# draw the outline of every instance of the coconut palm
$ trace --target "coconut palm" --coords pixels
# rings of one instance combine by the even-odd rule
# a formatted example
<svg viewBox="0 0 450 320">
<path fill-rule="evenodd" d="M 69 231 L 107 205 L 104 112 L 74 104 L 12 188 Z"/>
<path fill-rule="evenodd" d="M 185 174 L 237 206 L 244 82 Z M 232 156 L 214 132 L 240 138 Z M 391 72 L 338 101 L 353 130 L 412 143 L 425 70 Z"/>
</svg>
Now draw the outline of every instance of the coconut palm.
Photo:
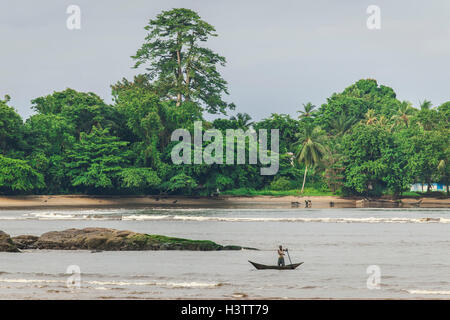
<svg viewBox="0 0 450 320">
<path fill-rule="evenodd" d="M 368 125 L 371 125 L 376 123 L 377 122 L 377 118 L 373 109 L 369 109 L 366 113 L 365 115 L 365 119 L 364 123 Z"/>
<path fill-rule="evenodd" d="M 303 104 L 304 111 L 298 111 L 299 115 L 299 119 L 310 118 L 314 115 L 315 111 L 313 110 L 317 107 L 310 102 L 306 103 L 308 104 Z"/>
<path fill-rule="evenodd" d="M 430 110 L 432 107 L 432 102 L 427 100 L 424 100 L 424 101 L 420 103 L 420 109 L 423 110 Z"/>
<path fill-rule="evenodd" d="M 297 162 L 305 164 L 305 169 L 301 193 L 303 193 L 308 169 L 309 168 L 317 166 L 322 160 L 325 154 L 326 150 L 323 142 L 324 140 L 324 135 L 322 130 L 318 127 L 314 127 L 311 125 L 307 125 L 309 126 L 305 126 L 304 130 L 296 135 L 298 139 L 296 143 L 294 143 L 294 147 L 297 148 L 296 157 Z"/>
<path fill-rule="evenodd" d="M 250 122 L 251 118 L 251 116 L 249 114 L 245 113 L 239 113 L 235 116 L 233 116 L 229 119 L 232 121 L 236 121 L 237 123 L 237 127 L 243 129 L 248 129 L 253 123 L 254 122 Z"/>
<path fill-rule="evenodd" d="M 416 110 L 412 106 L 410 102 L 405 101 L 401 103 L 399 108 L 396 114 L 392 116 L 392 119 L 395 120 L 396 124 L 403 123 L 408 127 L 409 126 L 410 116 L 414 114 Z"/>
<path fill-rule="evenodd" d="M 426 100 L 420 104 L 420 111 L 418 111 L 416 119 L 418 124 L 419 125 L 425 130 L 429 131 L 435 128 L 437 120 L 436 118 L 438 114 L 436 110 L 432 108 L 432 103 Z"/>
<path fill-rule="evenodd" d="M 354 118 L 356 117 L 349 117 L 344 114 L 345 113 L 340 113 L 338 117 L 332 119 L 330 123 L 332 130 L 333 135 L 337 136 L 337 137 L 345 134 L 357 121 L 358 120 Z"/>
<path fill-rule="evenodd" d="M 388 119 L 383 115 L 381 115 L 377 121 L 377 124 L 382 127 L 386 126 L 388 123 Z"/>
</svg>

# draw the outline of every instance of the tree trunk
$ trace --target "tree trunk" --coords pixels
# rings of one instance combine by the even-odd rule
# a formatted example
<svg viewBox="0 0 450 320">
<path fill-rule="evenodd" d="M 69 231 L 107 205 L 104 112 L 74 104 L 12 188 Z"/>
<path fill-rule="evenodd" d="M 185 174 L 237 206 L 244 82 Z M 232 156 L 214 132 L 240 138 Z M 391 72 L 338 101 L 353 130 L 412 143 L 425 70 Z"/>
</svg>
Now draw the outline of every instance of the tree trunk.
<svg viewBox="0 0 450 320">
<path fill-rule="evenodd" d="M 176 106 L 180 106 L 181 104 L 182 96 L 181 92 L 181 88 L 183 81 L 183 77 L 181 65 L 181 34 L 179 33 L 178 32 L 177 41 L 179 47 L 176 53 L 177 53 L 177 63 L 178 67 L 177 82 L 177 90 L 178 90 Z"/>
<path fill-rule="evenodd" d="M 182 100 L 181 91 L 181 79 L 182 75 L 181 66 L 181 59 L 180 52 L 181 51 L 177 50 L 177 57 L 178 69 L 177 82 L 178 86 L 177 91 L 178 89 L 177 100 L 176 105 L 177 107 L 181 105 L 181 98 Z"/>
<path fill-rule="evenodd" d="M 188 72 L 190 71 L 188 70 L 187 69 L 186 80 L 186 92 L 185 101 L 190 101 L 190 83 L 191 79 Z"/>
<path fill-rule="evenodd" d="M 303 193 L 306 179 L 307 172 L 308 166 L 306 165 L 305 169 L 303 182 L 302 186 L 301 193 Z"/>
</svg>

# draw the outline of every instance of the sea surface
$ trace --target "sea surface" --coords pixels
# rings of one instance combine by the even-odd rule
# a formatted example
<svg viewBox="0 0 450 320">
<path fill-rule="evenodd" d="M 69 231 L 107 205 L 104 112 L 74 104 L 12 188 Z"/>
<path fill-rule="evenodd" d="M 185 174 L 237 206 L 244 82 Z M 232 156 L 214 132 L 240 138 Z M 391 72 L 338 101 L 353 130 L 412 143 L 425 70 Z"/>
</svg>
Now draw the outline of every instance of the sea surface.
<svg viewBox="0 0 450 320">
<path fill-rule="evenodd" d="M 261 250 L 223 251 L 212 252 L 176 251 L 107 252 L 35 250 L 27 250 L 21 253 L 0 253 L 0 299 L 266 299 L 296 299 L 387 298 L 409 299 L 424 298 L 450 299 L 450 209 L 358 209 L 354 208 L 306 209 L 191 209 L 187 208 L 143 209 L 110 209 L 0 210 L 0 229 L 13 236 L 25 234 L 39 235 L 46 232 L 71 228 L 104 227 L 194 239 L 211 240 L 224 245 L 232 244 L 257 248 Z M 277 264 L 276 248 L 281 244 L 290 250 L 285 263 L 305 262 L 295 270 L 255 270 L 248 260 L 264 264 Z"/>
</svg>

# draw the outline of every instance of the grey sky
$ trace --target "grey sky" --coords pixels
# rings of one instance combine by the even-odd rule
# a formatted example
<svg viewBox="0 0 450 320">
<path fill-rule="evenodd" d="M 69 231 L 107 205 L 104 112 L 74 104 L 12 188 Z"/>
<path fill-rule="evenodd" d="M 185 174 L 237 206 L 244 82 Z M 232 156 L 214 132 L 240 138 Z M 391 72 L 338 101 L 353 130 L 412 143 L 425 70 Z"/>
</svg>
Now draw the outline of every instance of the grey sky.
<svg viewBox="0 0 450 320">
<path fill-rule="evenodd" d="M 144 25 L 160 11 L 176 7 L 185 7 L 198 11 L 202 18 L 216 27 L 219 36 L 208 45 L 227 58 L 228 63 L 222 74 L 229 83 L 230 95 L 228 99 L 237 105 L 237 111 L 248 113 L 257 120 L 276 112 L 294 115 L 303 103 L 310 101 L 317 105 L 323 104 L 333 92 L 338 92 L 361 78 L 376 78 L 379 83 L 393 87 L 400 99 L 412 101 L 414 105 L 427 98 L 437 105 L 450 100 L 450 0 L 415 1 L 407 0 L 388 1 L 374 0 L 335 1 L 327 0 L 312 1 L 288 0 L 271 1 L 217 0 L 144 0 L 111 1 L 103 0 L 30 0 L 10 1 L 2 0 L 0 4 L 0 97 L 8 93 L 12 98 L 11 103 L 25 119 L 31 114 L 31 99 L 70 87 L 82 91 L 93 91 L 110 103 L 110 85 L 123 77 L 131 78 L 137 71 L 130 68 L 132 64 L 131 56 L 141 44 L 145 35 Z M 71 4 L 79 5 L 82 12 L 82 30 L 71 31 L 66 28 L 66 7 Z M 366 9 L 371 3 L 381 7 L 381 30 L 368 30 L 366 26 L 367 14 Z"/>
</svg>

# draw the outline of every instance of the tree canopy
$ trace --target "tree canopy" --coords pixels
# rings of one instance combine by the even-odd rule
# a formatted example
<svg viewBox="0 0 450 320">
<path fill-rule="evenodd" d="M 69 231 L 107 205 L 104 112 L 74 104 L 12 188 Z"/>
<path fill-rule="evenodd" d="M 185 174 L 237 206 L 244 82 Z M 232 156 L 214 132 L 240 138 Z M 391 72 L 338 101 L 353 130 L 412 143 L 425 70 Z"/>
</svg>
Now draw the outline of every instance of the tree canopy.
<svg viewBox="0 0 450 320">
<path fill-rule="evenodd" d="M 225 113 L 227 108 L 234 109 L 234 105 L 226 103 L 222 98 L 222 94 L 228 94 L 227 83 L 220 74 L 218 68 L 226 65 L 226 59 L 208 48 L 201 45 L 211 37 L 216 37 L 215 28 L 204 20 L 195 12 L 189 9 L 177 8 L 159 14 L 155 19 L 151 19 L 145 29 L 148 33 L 143 44 L 132 58 L 135 60 L 135 69 L 144 64 L 147 77 L 153 81 L 152 85 L 161 97 L 176 101 L 176 105 L 180 106 L 183 101 L 199 102 L 209 113 Z"/>
<path fill-rule="evenodd" d="M 386 194 L 397 196 L 408 190 L 412 183 L 425 183 L 429 192 L 432 183 L 439 182 L 448 185 L 450 177 L 450 101 L 437 106 L 425 99 L 416 106 L 407 101 L 400 101 L 392 88 L 379 84 L 375 79 L 361 79 L 338 93 L 334 93 L 319 107 L 300 101 L 291 114 L 298 113 L 298 117 L 274 113 L 258 122 L 242 111 L 226 117 L 226 111 L 235 107 L 222 100 L 227 93 L 227 84 L 218 71 L 225 64 L 225 58 L 204 46 L 210 38 L 217 35 L 214 27 L 201 19 L 197 13 L 188 9 L 173 9 L 161 13 L 148 22 L 145 42 L 133 57 L 136 68 L 145 67 L 145 71 L 129 80 L 124 78 L 111 86 L 112 103 L 107 103 L 95 93 L 77 91 L 70 88 L 32 99 L 32 107 L 35 113 L 24 121 L 11 105 L 9 95 L 0 101 L 0 194 L 59 194 L 76 193 L 111 194 L 166 194 L 213 195 L 223 192 L 242 194 L 301 191 L 317 193 L 374 196 Z M 227 164 L 223 153 L 223 164 L 174 164 L 171 159 L 172 148 L 178 143 L 170 140 L 175 129 L 186 129 L 192 136 L 196 120 L 201 122 L 203 130 L 215 128 L 226 138 L 227 129 L 268 130 L 268 146 L 272 142 L 271 129 L 279 129 L 279 171 L 272 176 L 260 175 L 261 164 Z M 213 141 L 203 141 L 202 151 L 211 150 Z M 210 122 L 204 116 L 206 112 L 219 114 Z M 195 143 L 192 139 L 184 142 L 191 146 Z M 257 149 L 262 150 L 261 141 L 257 141 Z M 248 155 L 250 143 L 244 143 Z M 233 157 L 238 158 L 235 147 Z"/>
</svg>

